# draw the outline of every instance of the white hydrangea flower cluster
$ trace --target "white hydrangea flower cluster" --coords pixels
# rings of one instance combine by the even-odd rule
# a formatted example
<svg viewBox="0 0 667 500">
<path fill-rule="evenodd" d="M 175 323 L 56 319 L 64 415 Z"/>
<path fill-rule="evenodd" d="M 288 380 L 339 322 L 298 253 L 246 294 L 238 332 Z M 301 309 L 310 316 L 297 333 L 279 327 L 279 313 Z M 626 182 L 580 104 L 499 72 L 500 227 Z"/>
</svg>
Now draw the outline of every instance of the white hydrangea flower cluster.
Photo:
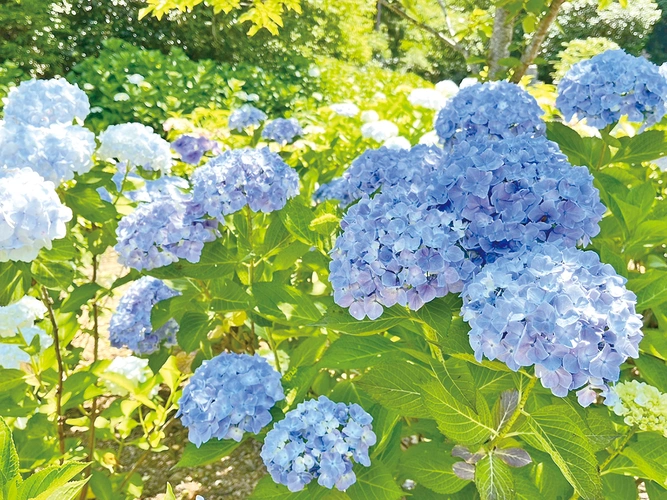
<svg viewBox="0 0 667 500">
<path fill-rule="evenodd" d="M 39 174 L 28 168 L 0 171 L 0 262 L 13 261 L 29 262 L 35 259 L 42 248 L 51 249 L 53 240 L 66 237 L 66 223 L 72 219 L 72 211 L 60 202 L 52 182 L 44 180 Z"/>
<path fill-rule="evenodd" d="M 119 171 L 122 163 L 124 169 L 132 170 L 136 167 L 141 167 L 146 170 L 153 171 L 158 171 L 165 175 L 170 173 L 173 161 L 169 142 L 161 138 L 151 127 L 138 123 L 126 123 L 122 124 L 109 126 L 99 137 L 101 143 L 97 153 L 100 159 L 119 162 Z"/>
<path fill-rule="evenodd" d="M 408 97 L 408 101 L 414 106 L 418 106 L 437 111 L 443 108 L 448 100 L 448 97 L 441 93 L 438 89 L 426 88 L 418 88 L 412 90 Z"/>
<path fill-rule="evenodd" d="M 361 133 L 364 138 L 370 138 L 378 142 L 384 142 L 399 135 L 399 130 L 396 124 L 388 120 L 380 120 L 378 121 L 373 121 L 365 123 L 361 128 Z"/>
<path fill-rule="evenodd" d="M 28 167 L 55 184 L 73 179 L 74 174 L 83 174 L 89 171 L 93 165 L 92 156 L 95 149 L 95 134 L 79 124 L 74 124 L 73 120 L 83 120 L 89 112 L 89 105 L 87 97 L 77 86 L 59 78 L 51 80 L 32 80 L 23 82 L 17 87 L 12 89 L 5 101 L 5 121 L 0 123 L 0 142 L 3 146 L 0 150 L 0 168 L 11 169 Z"/>
<path fill-rule="evenodd" d="M 652 431 L 661 433 L 667 438 L 667 394 L 661 392 L 655 387 L 642 382 L 632 381 L 619 383 L 614 386 L 610 394 L 605 400 L 605 404 L 609 405 L 616 414 L 623 417 L 626 424 L 630 426 L 635 426 L 644 431 Z"/>
<path fill-rule="evenodd" d="M 43 350 L 51 345 L 54 340 L 40 328 L 34 325 L 35 321 L 44 317 L 46 310 L 45 306 L 36 298 L 29 296 L 25 296 L 16 302 L 0 308 L 0 343 L 2 338 L 14 338 L 18 335 L 22 335 L 24 343 L 30 346 L 35 336 L 39 336 L 41 349 Z M 7 369 L 19 369 L 22 362 L 30 362 L 30 356 L 23 350 L 19 344 L 0 344 L 0 366 Z"/>
</svg>

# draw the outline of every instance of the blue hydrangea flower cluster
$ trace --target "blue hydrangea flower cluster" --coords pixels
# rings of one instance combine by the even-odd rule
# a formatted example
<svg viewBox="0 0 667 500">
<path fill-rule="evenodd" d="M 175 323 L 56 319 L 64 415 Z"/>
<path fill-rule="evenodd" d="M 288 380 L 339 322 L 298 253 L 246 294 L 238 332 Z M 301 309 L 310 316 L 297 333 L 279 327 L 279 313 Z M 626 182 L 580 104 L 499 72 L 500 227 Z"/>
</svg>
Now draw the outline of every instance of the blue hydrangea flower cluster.
<svg viewBox="0 0 667 500">
<path fill-rule="evenodd" d="M 199 262 L 204 243 L 215 240 L 217 233 L 217 221 L 194 221 L 186 215 L 187 205 L 181 198 L 161 197 L 152 202 L 140 205 L 136 210 L 120 220 L 117 229 L 117 242 L 115 249 L 119 255 L 119 263 L 138 270 L 148 270 L 168 265 L 181 259 L 194 263 Z"/>
<path fill-rule="evenodd" d="M 261 454 L 264 463 L 275 482 L 286 485 L 290 491 L 295 492 L 301 490 L 315 478 L 320 486 L 331 489 L 335 486 L 339 491 L 345 491 L 356 482 L 356 476 L 353 470 L 352 460 L 366 467 L 370 466 L 369 447 L 376 443 L 376 436 L 372 429 L 372 418 L 360 405 L 352 404 L 336 403 L 321 395 L 317 400 L 310 400 L 299 404 L 296 409 L 289 411 L 283 420 L 276 423 L 266 436 Z"/>
<path fill-rule="evenodd" d="M 39 174 L 45 179 L 56 184 L 73 179 L 75 174 L 82 174 L 90 171 L 93 165 L 92 156 L 96 146 L 94 133 L 79 125 L 69 124 L 53 124 L 47 127 L 36 127 L 13 122 L 8 120 L 4 124 L 0 122 L 0 141 L 3 145 L 0 149 L 0 166 L 7 168 L 30 168 Z"/>
<path fill-rule="evenodd" d="M 478 361 L 484 357 L 501 360 L 512 370 L 534 365 L 536 374 L 555 396 L 565 397 L 569 391 L 586 386 L 578 392 L 580 404 L 586 406 L 595 400 L 595 389 L 601 389 L 604 395 L 608 390 L 608 383 L 618 381 L 621 364 L 629 357 L 637 358 L 642 326 L 641 316 L 635 313 L 636 296 L 625 288 L 625 279 L 617 274 L 610 265 L 601 263 L 596 253 L 545 243 L 486 265 L 463 290 L 463 318 L 471 324 L 470 341 Z"/>
<path fill-rule="evenodd" d="M 342 176 L 320 187 L 315 194 L 315 200 L 320 201 L 331 199 L 340 200 L 342 206 L 346 206 L 359 199 L 365 194 L 371 195 L 383 186 L 392 186 L 402 182 L 419 184 L 423 181 L 422 177 L 427 174 L 442 162 L 443 154 L 441 148 L 420 145 L 410 150 L 381 148 L 368 150 L 354 160 Z"/>
<path fill-rule="evenodd" d="M 543 135 L 547 127 L 542 119 L 543 112 L 535 99 L 518 85 L 502 81 L 476 83 L 461 89 L 438 113 L 435 124 L 435 128 L 440 140 L 448 144 L 473 137 L 492 140 L 526 134 L 533 136 Z"/>
<path fill-rule="evenodd" d="M 87 97 L 76 85 L 69 84 L 66 80 L 55 79 L 51 80 L 32 80 L 23 82 L 17 87 L 11 89 L 5 101 L 5 121 L 0 123 L 0 168 L 30 168 L 39 174 L 46 180 L 56 184 L 73 179 L 74 175 L 88 172 L 93 166 L 92 156 L 96 146 L 94 133 L 78 124 L 72 124 L 75 119 L 83 120 L 89 112 L 89 105 Z"/>
<path fill-rule="evenodd" d="M 168 347 L 176 344 L 176 334 L 179 328 L 178 323 L 173 319 L 168 320 L 165 324 L 155 331 L 152 330 L 151 319 L 151 311 L 154 305 L 161 301 L 176 296 L 180 293 L 170 288 L 160 280 L 147 275 L 132 283 L 121 299 L 110 321 L 109 331 L 111 345 L 118 348 L 127 347 L 137 354 L 150 354 L 159 350 L 161 343 Z"/>
<path fill-rule="evenodd" d="M 89 101 L 85 93 L 75 84 L 71 84 L 64 79 L 36 80 L 22 81 L 18 87 L 11 88 L 4 102 L 4 114 L 5 120 L 36 127 L 48 127 L 55 124 L 72 124 L 74 119 L 84 120 L 90 111 Z"/>
<path fill-rule="evenodd" d="M 51 249 L 53 240 L 65 237 L 67 232 L 66 223 L 72 219 L 72 211 L 61 203 L 53 183 L 45 180 L 38 174 L 29 168 L 0 170 L 0 262 L 13 261 L 29 262 L 35 259 L 42 248 Z"/>
<path fill-rule="evenodd" d="M 630 55 L 621 50 L 610 50 L 573 65 L 558 85 L 558 94 L 556 105 L 566 120 L 585 118 L 588 125 L 600 129 L 617 122 L 622 116 L 626 116 L 630 122 L 644 122 L 644 127 L 650 126 L 660 121 L 667 112 L 667 79 L 660 71 L 659 67 L 644 58 Z"/>
<path fill-rule="evenodd" d="M 228 127 L 232 130 L 241 131 L 250 127 L 255 127 L 262 123 L 268 116 L 262 111 L 249 104 L 243 104 L 240 108 L 233 111 L 230 116 L 228 122 Z"/>
<path fill-rule="evenodd" d="M 183 391 L 177 415 L 189 432 L 189 440 L 198 447 L 213 438 L 241 441 L 245 432 L 257 434 L 273 420 L 269 410 L 278 402 L 285 398 L 281 382 L 281 375 L 263 358 L 258 355 L 241 354 L 224 352 L 209 360 L 205 361 L 195 371 L 188 384 Z"/>
<path fill-rule="evenodd" d="M 470 279 L 476 267 L 458 243 L 464 235 L 465 226 L 450 213 L 419 202 L 417 195 L 404 185 L 396 185 L 370 199 L 367 195 L 350 208 L 340 224 L 344 232 L 337 238 L 331 257 L 329 280 L 333 285 L 335 302 L 342 307 L 349 307 L 350 314 L 357 319 L 377 319 L 383 312 L 383 307 L 390 307 L 397 303 L 415 310 L 437 297 L 441 297 L 450 292 L 460 292 L 465 281 Z"/>
<path fill-rule="evenodd" d="M 205 153 L 212 150 L 219 150 L 217 142 L 210 139 L 204 136 L 197 137 L 189 135 L 182 135 L 172 143 L 172 147 L 180 156 L 182 161 L 189 164 L 198 165 Z"/>
<path fill-rule="evenodd" d="M 454 144 L 445 158 L 443 167 L 435 169 L 421 195 L 429 205 L 450 213 L 465 225 L 465 233 L 460 245 L 471 254 L 480 266 L 498 257 L 539 242 L 563 240 L 569 247 L 580 243 L 587 245 L 599 232 L 599 223 L 606 209 L 600 201 L 599 191 L 593 186 L 593 178 L 586 167 L 572 167 L 556 144 L 541 136 L 532 138 L 525 134 L 495 141 L 469 140 Z"/>
<path fill-rule="evenodd" d="M 195 170 L 192 176 L 193 198 L 188 210 L 189 214 L 195 219 L 207 216 L 224 223 L 224 216 L 238 211 L 248 204 L 252 211 L 269 213 L 283 208 L 288 200 L 299 193 L 299 178 L 297 172 L 283 161 L 280 156 L 266 148 L 255 149 L 245 148 L 241 149 L 226 151 Z"/>
<path fill-rule="evenodd" d="M 284 145 L 293 141 L 295 137 L 304 135 L 304 132 L 296 119 L 292 118 L 289 119 L 279 118 L 267 123 L 262 131 L 262 138 L 274 141 L 282 145 Z"/>
</svg>

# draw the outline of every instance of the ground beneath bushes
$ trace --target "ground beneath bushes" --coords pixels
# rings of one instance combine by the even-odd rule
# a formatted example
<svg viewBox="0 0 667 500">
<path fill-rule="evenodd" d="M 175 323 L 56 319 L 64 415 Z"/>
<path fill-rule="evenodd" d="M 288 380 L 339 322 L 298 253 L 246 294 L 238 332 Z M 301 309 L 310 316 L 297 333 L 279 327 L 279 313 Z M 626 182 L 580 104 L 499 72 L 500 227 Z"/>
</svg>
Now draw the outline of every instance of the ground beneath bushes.
<svg viewBox="0 0 667 500">
<path fill-rule="evenodd" d="M 248 498 L 257 483 L 266 472 L 260 456 L 261 443 L 254 440 L 247 440 L 229 456 L 216 463 L 196 468 L 172 469 L 180 458 L 187 440 L 187 430 L 179 425 L 174 425 L 165 442 L 170 450 L 153 454 L 137 469 L 144 482 L 144 493 L 141 499 L 150 500 L 162 500 L 168 481 L 172 486 L 178 500 L 192 500 L 197 495 L 201 495 L 207 500 L 236 500 Z M 123 452 L 122 463 L 133 463 L 144 451 L 134 448 L 128 448 Z"/>
</svg>

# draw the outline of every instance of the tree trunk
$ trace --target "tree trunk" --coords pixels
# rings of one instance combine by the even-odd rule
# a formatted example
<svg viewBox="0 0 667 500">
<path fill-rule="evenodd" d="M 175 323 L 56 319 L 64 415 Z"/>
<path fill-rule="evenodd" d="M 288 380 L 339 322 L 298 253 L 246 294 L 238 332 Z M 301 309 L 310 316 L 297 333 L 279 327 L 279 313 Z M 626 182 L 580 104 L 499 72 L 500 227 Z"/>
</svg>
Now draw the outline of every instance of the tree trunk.
<svg viewBox="0 0 667 500">
<path fill-rule="evenodd" d="M 495 12 L 492 36 L 490 41 L 488 62 L 489 70 L 489 79 L 492 80 L 498 79 L 503 70 L 503 65 L 502 67 L 499 61 L 510 56 L 509 47 L 512 40 L 513 30 L 513 23 L 511 23 L 507 12 L 504 8 L 498 7 Z"/>
</svg>

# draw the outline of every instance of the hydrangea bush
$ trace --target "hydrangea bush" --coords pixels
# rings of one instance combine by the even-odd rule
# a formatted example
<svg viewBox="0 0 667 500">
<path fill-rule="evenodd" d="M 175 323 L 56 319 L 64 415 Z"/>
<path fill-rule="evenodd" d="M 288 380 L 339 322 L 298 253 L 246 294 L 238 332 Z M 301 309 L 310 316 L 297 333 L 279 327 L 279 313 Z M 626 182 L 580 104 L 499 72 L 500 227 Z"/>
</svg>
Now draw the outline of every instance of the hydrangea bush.
<svg viewBox="0 0 667 500">
<path fill-rule="evenodd" d="M 112 125 L 95 138 L 82 122 L 89 110 L 83 90 L 59 80 L 23 83 L 8 96 L 0 140 L 0 414 L 0 459 L 7 482 L 0 481 L 0 498 L 20 498 L 32 483 L 37 498 L 58 498 L 50 489 L 68 486 L 72 498 L 145 498 L 141 466 L 150 454 L 178 453 L 178 468 L 227 468 L 220 460 L 258 440 L 266 472 L 250 498 L 424 499 L 605 498 L 664 497 L 667 296 L 665 199 L 667 139 L 660 116 L 664 82 L 648 61 L 633 61 L 609 71 L 598 60 L 573 66 L 550 101 L 558 105 L 544 114 L 545 88 L 498 82 L 442 82 L 433 89 L 371 82 L 358 96 L 321 96 L 317 110 L 298 109 L 290 120 L 260 112 L 274 108 L 239 90 L 232 109 L 204 109 L 170 119 L 161 130 L 138 123 Z M 572 109 L 575 94 L 581 110 L 597 113 L 591 103 L 603 103 L 609 111 L 597 134 L 581 137 Z M 175 452 L 170 434 L 185 426 L 189 439 Z M 140 75 L 128 72 L 127 85 L 144 85 Z"/>
</svg>

